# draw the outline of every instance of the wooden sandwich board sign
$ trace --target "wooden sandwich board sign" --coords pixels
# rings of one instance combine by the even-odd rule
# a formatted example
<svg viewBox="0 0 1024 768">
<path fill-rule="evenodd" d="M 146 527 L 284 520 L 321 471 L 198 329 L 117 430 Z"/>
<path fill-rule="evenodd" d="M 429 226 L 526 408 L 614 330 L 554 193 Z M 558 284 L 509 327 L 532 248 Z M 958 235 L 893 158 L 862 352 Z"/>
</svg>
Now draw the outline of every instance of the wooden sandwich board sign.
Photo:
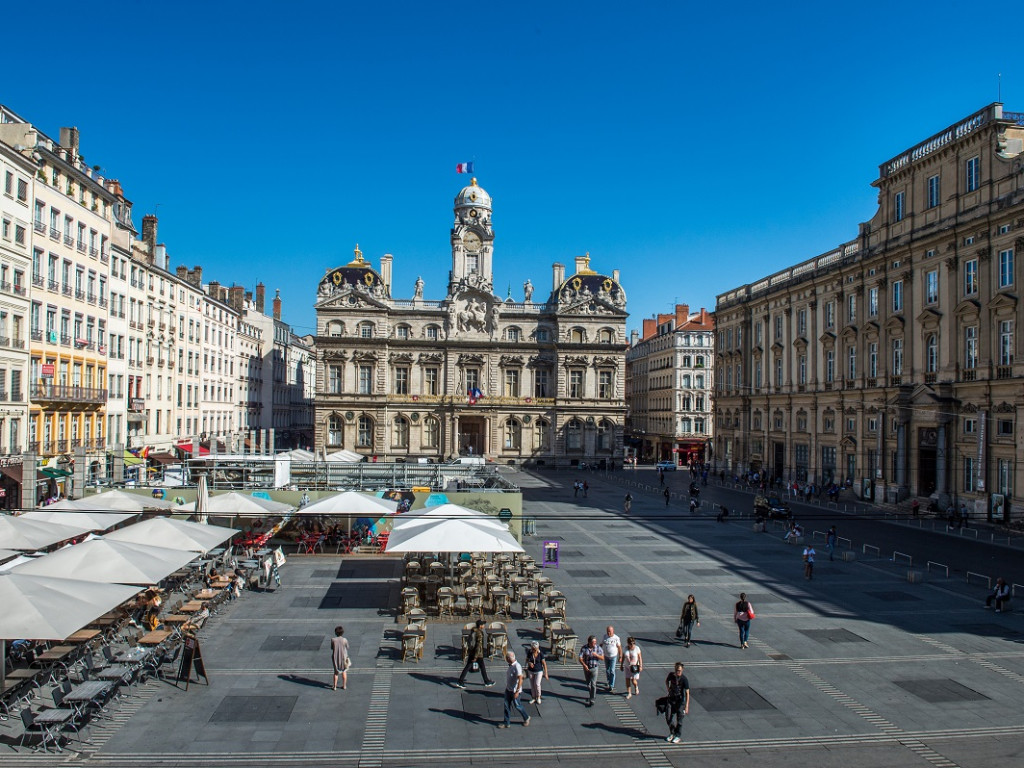
<svg viewBox="0 0 1024 768">
<path fill-rule="evenodd" d="M 190 683 L 192 670 L 194 668 L 198 681 L 201 676 L 208 686 L 209 681 L 201 653 L 201 649 L 198 637 L 186 635 L 183 642 L 183 648 L 177 681 L 185 681 L 187 691 Z"/>
</svg>

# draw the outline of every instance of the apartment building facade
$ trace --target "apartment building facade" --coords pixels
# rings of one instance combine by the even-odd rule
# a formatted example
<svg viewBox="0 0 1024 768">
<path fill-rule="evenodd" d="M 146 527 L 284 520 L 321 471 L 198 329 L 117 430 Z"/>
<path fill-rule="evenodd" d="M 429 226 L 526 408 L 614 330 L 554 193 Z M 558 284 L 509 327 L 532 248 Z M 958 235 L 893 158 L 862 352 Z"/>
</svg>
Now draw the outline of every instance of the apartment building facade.
<svg viewBox="0 0 1024 768">
<path fill-rule="evenodd" d="M 917 496 L 964 503 L 998 521 L 1021 513 L 1024 470 L 1015 450 L 1022 438 L 1024 368 L 1016 352 L 1021 319 L 1019 256 L 1024 245 L 1024 113 L 1010 113 L 997 103 L 984 108 L 880 165 L 875 182 L 880 207 L 870 221 L 861 224 L 858 237 L 820 256 L 718 296 L 716 416 L 721 467 L 733 471 L 760 469 L 785 480 L 845 483 L 863 497 L 893 501 Z"/>
</svg>

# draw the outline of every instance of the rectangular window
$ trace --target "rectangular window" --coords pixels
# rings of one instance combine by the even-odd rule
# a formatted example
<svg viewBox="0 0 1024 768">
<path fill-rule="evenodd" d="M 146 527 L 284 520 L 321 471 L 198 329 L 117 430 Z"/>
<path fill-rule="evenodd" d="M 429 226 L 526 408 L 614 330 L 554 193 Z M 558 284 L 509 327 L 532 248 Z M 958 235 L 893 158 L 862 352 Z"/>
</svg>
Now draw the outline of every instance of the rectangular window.
<svg viewBox="0 0 1024 768">
<path fill-rule="evenodd" d="M 799 372 L 799 385 L 805 385 L 807 381 L 807 357 L 805 354 L 799 356 L 799 364 L 798 368 Z"/>
<path fill-rule="evenodd" d="M 781 339 L 783 335 L 783 319 L 782 315 L 775 316 L 775 339 Z"/>
<path fill-rule="evenodd" d="M 802 337 L 806 337 L 807 331 L 807 308 L 801 308 L 797 314 L 797 334 Z"/>
<path fill-rule="evenodd" d="M 975 461 L 973 457 L 966 455 L 963 459 L 963 488 L 964 492 L 973 492 L 975 489 Z"/>
<path fill-rule="evenodd" d="M 479 369 L 471 368 L 465 370 L 467 391 L 474 390 L 479 388 L 480 380 L 480 373 Z"/>
<path fill-rule="evenodd" d="M 373 390 L 372 383 L 372 366 L 368 365 L 360 365 L 358 368 L 358 394 L 372 394 Z"/>
<path fill-rule="evenodd" d="M 431 367 L 424 369 L 424 386 L 425 394 L 430 395 L 438 395 L 439 377 L 439 369 Z"/>
<path fill-rule="evenodd" d="M 394 393 L 400 395 L 405 395 L 409 394 L 409 377 L 410 369 L 405 366 L 399 366 L 394 369 Z"/>
<path fill-rule="evenodd" d="M 868 315 L 874 317 L 878 315 L 878 306 L 879 292 L 877 287 L 869 288 L 868 295 Z"/>
<path fill-rule="evenodd" d="M 977 293 L 978 289 L 978 259 L 972 259 L 964 263 L 964 293 L 969 296 Z"/>
<path fill-rule="evenodd" d="M 835 324 L 835 303 L 832 301 L 825 303 L 825 328 L 833 328 Z"/>
<path fill-rule="evenodd" d="M 580 370 L 573 370 L 569 372 L 569 389 L 568 396 L 572 398 L 583 398 L 583 379 L 584 373 Z"/>
<path fill-rule="evenodd" d="M 903 287 L 901 279 L 892 283 L 892 311 L 895 313 L 899 313 L 903 311 Z"/>
<path fill-rule="evenodd" d="M 851 380 L 856 379 L 856 348 L 851 346 L 848 350 L 848 365 L 847 378 Z"/>
<path fill-rule="evenodd" d="M 939 205 L 940 187 L 940 178 L 938 174 L 930 176 L 927 181 L 927 204 L 928 208 L 934 208 Z"/>
<path fill-rule="evenodd" d="M 613 375 L 611 371 L 600 371 L 598 375 L 598 397 L 604 399 L 612 399 L 614 394 L 613 381 Z"/>
<path fill-rule="evenodd" d="M 894 376 L 901 376 L 903 364 L 903 338 L 897 338 L 892 340 L 892 367 L 891 374 Z"/>
<path fill-rule="evenodd" d="M 550 397 L 550 370 L 543 368 L 539 368 L 534 371 L 534 396 L 538 398 L 546 398 Z"/>
<path fill-rule="evenodd" d="M 775 380 L 776 387 L 783 387 L 783 361 L 781 357 L 777 357 L 775 361 Z"/>
<path fill-rule="evenodd" d="M 520 396 L 520 371 L 517 369 L 506 369 L 504 373 L 504 380 L 505 396 L 517 398 Z"/>
<path fill-rule="evenodd" d="M 938 284 L 938 270 L 931 270 L 926 273 L 925 300 L 927 304 L 934 304 L 938 302 L 938 295 L 939 291 Z"/>
<path fill-rule="evenodd" d="M 438 340 L 438 330 L 437 326 L 428 326 L 426 329 L 426 338 L 429 340 Z"/>
<path fill-rule="evenodd" d="M 834 381 L 834 369 L 835 359 L 834 350 L 826 350 L 825 357 L 825 380 L 828 384 Z"/>
<path fill-rule="evenodd" d="M 894 200 L 894 207 L 893 214 L 895 223 L 903 220 L 905 216 L 905 193 L 901 191 L 896 193 Z"/>
<path fill-rule="evenodd" d="M 360 338 L 372 338 L 373 334 L 373 328 L 372 324 L 367 323 L 360 325 Z"/>
<path fill-rule="evenodd" d="M 1014 354 L 1014 321 L 1010 320 L 1006 320 L 999 323 L 999 366 L 1008 366 L 1013 364 Z"/>
<path fill-rule="evenodd" d="M 997 474 L 996 485 L 999 493 L 1003 495 L 1008 499 L 1013 495 L 1013 459 L 999 459 L 997 462 Z M 14 442 L 14 437 L 12 432 L 12 445 Z"/>
<path fill-rule="evenodd" d="M 963 423 L 963 430 L 964 434 L 976 434 L 977 430 L 977 420 L 974 418 L 964 418 Z"/>
<path fill-rule="evenodd" d="M 978 361 L 978 330 L 977 326 L 969 326 L 964 329 L 964 338 L 965 342 L 964 347 L 964 362 L 965 368 L 971 370 L 976 369 Z"/>
<path fill-rule="evenodd" d="M 996 435 L 1002 437 L 1012 437 L 1013 433 L 1013 419 L 998 419 L 996 425 Z"/>
<path fill-rule="evenodd" d="M 977 190 L 980 185 L 980 157 L 976 156 L 966 161 L 965 176 L 965 192 L 971 192 Z"/>
<path fill-rule="evenodd" d="M 473 274 L 479 271 L 479 254 L 466 254 L 467 274 Z"/>
<path fill-rule="evenodd" d="M 1011 249 L 1000 251 L 999 256 L 999 288 L 1008 287 L 1014 285 L 1014 251 Z"/>
<path fill-rule="evenodd" d="M 847 307 L 848 323 L 853 324 L 856 320 L 856 294 L 847 297 Z"/>
</svg>

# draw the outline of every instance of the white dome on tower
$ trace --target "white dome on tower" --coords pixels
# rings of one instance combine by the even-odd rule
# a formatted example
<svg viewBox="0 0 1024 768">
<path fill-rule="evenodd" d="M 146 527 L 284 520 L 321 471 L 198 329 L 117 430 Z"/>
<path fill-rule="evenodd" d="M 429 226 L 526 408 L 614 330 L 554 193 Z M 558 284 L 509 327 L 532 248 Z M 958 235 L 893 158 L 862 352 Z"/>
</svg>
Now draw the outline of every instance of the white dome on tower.
<svg viewBox="0 0 1024 768">
<path fill-rule="evenodd" d="M 463 207 L 491 209 L 491 197 L 482 187 L 478 186 L 476 178 L 473 178 L 470 184 L 461 190 L 456 197 L 454 205 L 457 208 Z"/>
</svg>

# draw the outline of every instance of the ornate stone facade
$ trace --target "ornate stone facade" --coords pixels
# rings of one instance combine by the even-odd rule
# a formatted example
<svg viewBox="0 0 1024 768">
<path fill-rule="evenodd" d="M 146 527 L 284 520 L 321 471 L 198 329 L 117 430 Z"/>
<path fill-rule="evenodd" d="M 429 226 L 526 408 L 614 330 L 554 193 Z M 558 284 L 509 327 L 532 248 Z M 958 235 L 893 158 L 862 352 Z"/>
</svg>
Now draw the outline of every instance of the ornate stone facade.
<svg viewBox="0 0 1024 768">
<path fill-rule="evenodd" d="M 917 496 L 967 503 L 980 515 L 1020 514 L 1024 469 L 1018 457 L 1024 411 L 1024 369 L 1016 352 L 1017 328 L 1023 320 L 1017 264 L 1024 246 L 1024 114 L 1007 112 L 994 103 L 879 166 L 877 214 L 861 226 L 859 237 L 825 254 L 717 297 L 716 456 L 720 467 L 732 471 L 763 468 L 778 478 L 824 483 L 834 479 L 866 497 L 892 501 Z"/>
<path fill-rule="evenodd" d="M 524 301 L 501 300 L 493 291 L 493 233 L 491 197 L 474 180 L 455 197 L 448 285 L 443 300 L 424 300 L 424 279 L 418 276 L 411 299 L 392 298 L 392 256 L 383 255 L 379 272 L 365 260 L 357 245 L 353 261 L 325 273 L 317 288 L 317 324 L 316 447 L 330 452 L 342 448 L 384 460 L 444 459 L 460 455 L 482 455 L 501 463 L 531 462 L 564 465 L 621 458 L 623 441 L 626 296 L 615 269 L 609 277 L 589 269 L 590 255 L 575 258 L 575 272 L 566 279 L 564 265 L 554 264 L 552 290 L 547 300 L 535 302 L 532 281 L 524 281 Z"/>
</svg>

